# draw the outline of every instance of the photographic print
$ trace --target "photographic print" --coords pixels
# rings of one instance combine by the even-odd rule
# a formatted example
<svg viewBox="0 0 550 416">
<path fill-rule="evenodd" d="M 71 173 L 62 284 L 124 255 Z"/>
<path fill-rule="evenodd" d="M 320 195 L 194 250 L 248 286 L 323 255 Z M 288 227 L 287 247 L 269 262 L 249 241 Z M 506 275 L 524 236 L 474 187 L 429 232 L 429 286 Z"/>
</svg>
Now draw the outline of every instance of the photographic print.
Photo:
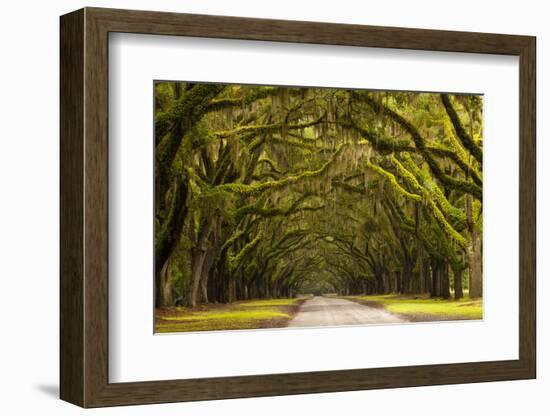
<svg viewBox="0 0 550 416">
<path fill-rule="evenodd" d="M 482 218 L 483 96 L 476 94 L 360 90 L 329 88 L 246 85 L 169 81 L 154 82 L 155 197 L 155 333 L 358 325 L 482 319 Z"/>
</svg>

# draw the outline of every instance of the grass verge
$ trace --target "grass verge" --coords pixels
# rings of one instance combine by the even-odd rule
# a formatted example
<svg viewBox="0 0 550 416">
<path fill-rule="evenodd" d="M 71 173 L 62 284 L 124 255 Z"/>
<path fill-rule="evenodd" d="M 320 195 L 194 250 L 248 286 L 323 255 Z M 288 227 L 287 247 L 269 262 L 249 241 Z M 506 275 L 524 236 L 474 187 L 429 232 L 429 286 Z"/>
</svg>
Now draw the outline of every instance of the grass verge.
<svg viewBox="0 0 550 416">
<path fill-rule="evenodd" d="M 388 295 L 348 296 L 347 299 L 373 307 L 382 308 L 412 322 L 441 321 L 452 320 L 478 320 L 483 318 L 482 305 L 481 299 L 471 300 L 467 298 L 457 301 L 438 298 L 431 298 L 420 295 L 402 295 L 390 294 Z"/>
<path fill-rule="evenodd" d="M 301 305 L 307 298 L 286 298 L 284 299 L 267 299 L 235 302 L 231 304 L 211 304 L 201 305 L 195 308 L 174 307 L 157 309 L 155 313 L 155 332 L 159 333 L 228 330 L 270 328 L 276 328 L 285 327 L 298 311 Z"/>
</svg>

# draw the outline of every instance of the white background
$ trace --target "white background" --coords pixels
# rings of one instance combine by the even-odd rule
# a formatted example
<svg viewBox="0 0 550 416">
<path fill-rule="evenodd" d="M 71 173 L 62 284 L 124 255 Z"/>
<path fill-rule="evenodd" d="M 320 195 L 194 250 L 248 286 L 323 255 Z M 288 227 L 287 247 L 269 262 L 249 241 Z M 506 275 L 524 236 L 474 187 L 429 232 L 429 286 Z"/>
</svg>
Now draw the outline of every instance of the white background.
<svg viewBox="0 0 550 416">
<path fill-rule="evenodd" d="M 325 414 L 378 412 L 413 415 L 513 414 L 546 415 L 550 407 L 547 392 L 550 387 L 550 366 L 544 352 L 549 330 L 542 331 L 549 313 L 540 300 L 550 294 L 543 278 L 549 263 L 544 257 L 543 245 L 550 236 L 548 222 L 542 219 L 542 212 L 549 209 L 548 190 L 543 193 L 543 185 L 548 179 L 548 170 L 541 165 L 550 158 L 550 148 L 545 140 L 542 124 L 546 101 L 550 100 L 550 86 L 544 65 L 550 53 L 550 34 L 544 2 L 463 1 L 445 6 L 439 1 L 390 1 L 369 3 L 350 0 L 301 2 L 281 0 L 274 2 L 196 0 L 192 1 L 54 1 L 47 2 L 20 1 L 2 9 L 0 25 L 2 36 L 0 135 L 3 146 L 0 155 L 1 182 L 3 194 L 0 221 L 2 296 L 1 307 L 2 339 L 0 361 L 2 399 L 0 409 L 7 414 L 77 414 L 84 411 L 56 399 L 58 380 L 58 92 L 58 15 L 82 6 L 89 5 L 290 19 L 526 34 L 538 35 L 538 201 L 539 223 L 538 246 L 539 380 L 313 395 L 150 406 L 87 411 L 88 414 L 201 415 L 226 414 L 252 415 L 261 414 L 271 415 L 307 413 Z"/>
<path fill-rule="evenodd" d="M 518 88 L 519 70 L 518 57 L 310 45 L 121 34 L 113 34 L 110 41 L 109 165 L 110 205 L 110 266 L 109 281 L 110 381 L 119 382 L 329 370 L 514 359 L 518 359 L 518 176 Z M 284 330 L 240 331 L 152 336 L 153 318 L 153 185 L 153 79 L 177 79 L 259 83 L 281 85 L 301 85 L 424 91 L 482 92 L 484 103 L 484 313 L 483 321 L 477 321 Z M 208 360 L 176 359 L 185 351 L 185 357 L 207 356 Z M 507 239 L 502 239 L 502 224 L 507 224 Z M 320 68 L 312 74 L 311 67 Z"/>
</svg>

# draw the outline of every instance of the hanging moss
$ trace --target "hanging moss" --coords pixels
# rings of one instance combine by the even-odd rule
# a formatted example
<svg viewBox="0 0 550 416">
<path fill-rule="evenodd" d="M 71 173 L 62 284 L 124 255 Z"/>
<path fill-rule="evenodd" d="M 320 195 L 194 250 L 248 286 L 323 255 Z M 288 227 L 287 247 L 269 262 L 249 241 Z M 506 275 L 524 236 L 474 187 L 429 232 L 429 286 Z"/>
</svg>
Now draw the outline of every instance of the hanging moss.
<svg viewBox="0 0 550 416">
<path fill-rule="evenodd" d="M 475 157 L 477 161 L 481 164 L 483 159 L 482 152 L 481 148 L 476 144 L 472 137 L 466 132 L 454 107 L 448 94 L 440 94 L 441 100 L 450 119 L 454 127 L 456 133 L 459 138 L 466 149 Z"/>
<path fill-rule="evenodd" d="M 283 207 L 278 207 L 268 208 L 262 207 L 255 205 L 248 205 L 238 209 L 236 212 L 236 216 L 239 218 L 246 215 L 253 215 L 260 216 L 266 218 L 277 216 L 288 216 L 297 212 L 312 211 L 320 210 L 324 207 L 323 205 L 319 206 L 313 206 L 299 207 L 300 204 L 305 198 L 302 197 L 287 206 Z"/>
<path fill-rule="evenodd" d="M 457 231 L 453 227 L 447 220 L 439 208 L 433 200 L 428 190 L 422 187 L 414 175 L 409 172 L 396 158 L 392 157 L 392 162 L 397 168 L 400 174 L 409 185 L 416 191 L 422 194 L 424 203 L 425 201 L 438 222 L 447 233 L 464 248 L 468 247 L 468 241 Z"/>
<path fill-rule="evenodd" d="M 382 168 L 367 161 L 366 166 L 375 172 L 379 174 L 388 180 L 394 189 L 400 194 L 413 201 L 420 202 L 422 199 L 420 195 L 413 193 L 411 193 L 404 189 L 397 181 L 396 177 L 391 173 L 386 171 Z"/>
<path fill-rule="evenodd" d="M 482 187 L 482 181 L 480 173 L 472 166 L 463 160 L 463 156 L 456 152 L 452 150 L 441 147 L 435 146 L 427 146 L 426 148 L 429 152 L 435 156 L 443 157 L 451 159 L 453 162 L 457 164 L 467 177 L 471 176 L 475 184 Z"/>
<path fill-rule="evenodd" d="M 443 212 L 446 218 L 449 218 L 454 228 L 460 231 L 466 229 L 466 214 L 460 209 L 451 204 L 445 196 L 440 188 L 430 177 L 420 170 L 409 154 L 401 154 L 405 164 L 415 178 L 419 178 L 422 182 L 423 187 L 437 203 Z"/>
<path fill-rule="evenodd" d="M 206 192 L 210 194 L 214 194 L 222 192 L 230 192 L 244 196 L 251 195 L 259 195 L 265 191 L 270 190 L 274 190 L 300 181 L 307 178 L 312 178 L 321 175 L 327 171 L 330 167 L 338 158 L 343 148 L 343 145 L 333 156 L 333 157 L 320 168 L 312 171 L 305 171 L 293 176 L 289 176 L 280 180 L 274 181 L 269 181 L 261 183 L 249 185 L 238 183 L 223 184 L 210 189 Z"/>
<path fill-rule="evenodd" d="M 474 195 L 477 199 L 481 200 L 482 196 L 482 191 L 481 187 L 473 183 L 456 179 L 448 175 L 446 175 L 437 162 L 430 153 L 427 148 L 426 142 L 416 127 L 405 118 L 395 111 L 377 101 L 368 93 L 360 93 L 354 92 L 353 96 L 357 99 L 368 104 L 373 110 L 381 115 L 386 115 L 392 119 L 402 127 L 409 133 L 415 144 L 416 149 L 424 158 L 433 174 L 445 185 L 456 190 Z"/>
<path fill-rule="evenodd" d="M 204 272 L 210 301 L 227 302 L 249 297 L 291 296 L 315 282 L 324 282 L 330 290 L 382 290 L 375 285 L 394 273 L 420 271 L 418 258 L 448 263 L 453 269 L 464 263 L 463 253 L 470 245 L 468 228 L 464 228 L 466 199 L 470 199 L 473 224 L 481 234 L 482 222 L 482 166 L 462 143 L 437 94 L 349 91 L 318 88 L 288 88 L 235 85 L 225 86 L 216 94 L 196 100 L 197 108 L 183 109 L 182 102 L 198 92 L 197 84 L 171 83 L 158 88 L 155 131 L 165 134 L 156 138 L 155 207 L 156 243 L 171 233 L 170 222 L 177 219 L 183 223 L 178 247 L 171 253 L 174 263 L 173 280 L 177 281 L 177 295 L 187 299 L 197 241 L 208 254 Z M 472 113 L 467 102 L 451 97 L 464 128 L 480 148 L 481 106 Z M 186 187 L 184 208 L 178 211 L 176 203 L 182 194 L 180 184 Z M 175 158 L 169 157 L 176 144 Z M 204 235 L 205 223 L 211 228 Z"/>
<path fill-rule="evenodd" d="M 229 270 L 234 272 L 237 269 L 244 258 L 254 247 L 261 239 L 261 233 L 259 233 L 254 239 L 249 242 L 235 255 L 230 254 L 228 257 L 228 262 Z"/>
<path fill-rule="evenodd" d="M 222 110 L 226 108 L 247 106 L 252 104 L 254 102 L 268 97 L 275 94 L 279 91 L 279 87 L 259 87 L 250 91 L 245 95 L 241 97 L 226 97 L 213 100 L 211 102 L 207 107 L 207 112 L 212 112 Z"/>
<path fill-rule="evenodd" d="M 226 138 L 233 137 L 249 133 L 253 133 L 256 135 L 260 135 L 269 133 L 280 132 L 284 128 L 288 130 L 297 130 L 312 126 L 320 123 L 324 120 L 325 116 L 324 114 L 319 118 L 309 122 L 285 126 L 285 122 L 278 123 L 259 125 L 253 125 L 241 126 L 234 129 L 214 132 L 214 135 L 219 138 Z"/>
</svg>

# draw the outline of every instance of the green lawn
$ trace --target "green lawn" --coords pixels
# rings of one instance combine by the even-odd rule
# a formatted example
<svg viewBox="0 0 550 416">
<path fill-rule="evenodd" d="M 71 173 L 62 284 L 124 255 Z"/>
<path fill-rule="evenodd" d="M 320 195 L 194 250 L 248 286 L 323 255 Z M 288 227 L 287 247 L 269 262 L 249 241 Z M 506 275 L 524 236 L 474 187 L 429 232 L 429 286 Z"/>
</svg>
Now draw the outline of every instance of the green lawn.
<svg viewBox="0 0 550 416">
<path fill-rule="evenodd" d="M 375 307 L 381 307 L 390 312 L 397 314 L 415 322 L 449 320 L 478 320 L 483 318 L 482 309 L 482 303 L 481 299 L 471 300 L 467 298 L 459 301 L 448 300 L 411 295 L 401 295 L 389 294 L 390 295 L 354 296 L 347 297 L 347 299 Z"/>
<path fill-rule="evenodd" d="M 156 310 L 155 329 L 156 333 L 206 331 L 221 330 L 249 329 L 285 327 L 292 318 L 305 298 L 292 298 L 290 299 L 274 299 L 243 301 L 227 304 L 216 304 L 202 305 L 194 309 L 177 307 L 173 308 L 164 308 Z"/>
</svg>

